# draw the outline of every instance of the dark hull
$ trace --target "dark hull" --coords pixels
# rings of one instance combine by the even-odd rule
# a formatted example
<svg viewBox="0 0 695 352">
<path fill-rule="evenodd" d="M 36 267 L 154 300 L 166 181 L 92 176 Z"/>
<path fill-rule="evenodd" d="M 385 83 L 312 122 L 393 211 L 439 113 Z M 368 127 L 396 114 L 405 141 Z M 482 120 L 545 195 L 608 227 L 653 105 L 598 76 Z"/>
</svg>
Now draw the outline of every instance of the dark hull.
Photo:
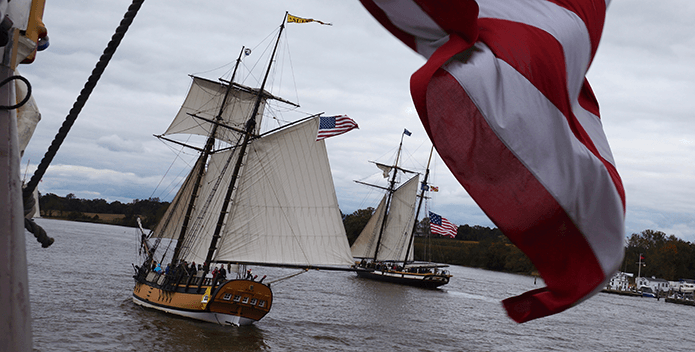
<svg viewBox="0 0 695 352">
<path fill-rule="evenodd" d="M 433 289 L 448 283 L 451 275 L 440 273 L 435 274 L 431 273 L 422 274 L 396 271 L 383 271 L 366 268 L 357 267 L 356 272 L 359 277 L 386 282 L 424 288 Z"/>
</svg>

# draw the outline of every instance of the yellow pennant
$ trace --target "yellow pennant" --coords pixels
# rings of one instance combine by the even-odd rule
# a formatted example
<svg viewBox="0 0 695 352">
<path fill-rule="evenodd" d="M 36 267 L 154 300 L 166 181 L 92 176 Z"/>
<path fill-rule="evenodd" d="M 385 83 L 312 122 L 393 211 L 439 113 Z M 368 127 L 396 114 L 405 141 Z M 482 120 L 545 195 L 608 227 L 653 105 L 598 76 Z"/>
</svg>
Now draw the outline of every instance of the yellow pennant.
<svg viewBox="0 0 695 352">
<path fill-rule="evenodd" d="M 290 14 L 287 14 L 287 23 L 304 23 L 315 22 L 319 23 L 323 25 L 332 25 L 331 23 L 323 22 L 318 20 L 301 18 Z"/>
</svg>

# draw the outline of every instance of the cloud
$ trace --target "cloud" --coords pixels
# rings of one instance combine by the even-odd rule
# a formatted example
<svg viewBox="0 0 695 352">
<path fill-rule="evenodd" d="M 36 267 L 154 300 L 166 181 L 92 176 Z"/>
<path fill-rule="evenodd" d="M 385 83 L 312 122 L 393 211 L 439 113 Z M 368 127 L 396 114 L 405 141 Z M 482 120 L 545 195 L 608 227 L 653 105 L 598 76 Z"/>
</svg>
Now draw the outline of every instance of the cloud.
<svg viewBox="0 0 695 352">
<path fill-rule="evenodd" d="M 135 141 L 127 141 L 122 139 L 117 135 L 113 134 L 113 135 L 101 137 L 97 139 L 97 144 L 102 147 L 114 152 L 124 152 L 139 153 L 143 151 L 142 147 L 142 143 Z"/>
</svg>

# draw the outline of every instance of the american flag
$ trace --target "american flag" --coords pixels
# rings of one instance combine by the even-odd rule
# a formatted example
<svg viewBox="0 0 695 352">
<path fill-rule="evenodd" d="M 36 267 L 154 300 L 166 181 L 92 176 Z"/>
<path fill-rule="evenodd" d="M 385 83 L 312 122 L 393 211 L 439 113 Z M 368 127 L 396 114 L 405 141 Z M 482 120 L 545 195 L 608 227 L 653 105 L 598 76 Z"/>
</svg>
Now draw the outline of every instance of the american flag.
<svg viewBox="0 0 695 352">
<path fill-rule="evenodd" d="M 411 94 L 424 127 L 445 163 L 474 200 L 503 233 L 524 252 L 535 265 L 547 286 L 503 301 L 509 317 L 520 323 L 563 311 L 590 297 L 619 269 L 624 253 L 625 192 L 601 123 L 597 101 L 585 77 L 599 44 L 609 0 L 449 0 L 362 0 L 363 5 L 387 30 L 428 60 L 411 78 Z"/>
<path fill-rule="evenodd" d="M 344 115 L 340 115 L 336 116 L 321 116 L 319 126 L 318 132 L 316 140 L 318 141 L 326 138 L 342 134 L 347 132 L 355 128 L 359 128 L 355 121 L 348 117 Z"/>
<path fill-rule="evenodd" d="M 435 233 L 452 238 L 455 238 L 457 234 L 457 227 L 445 218 L 433 212 L 429 212 L 430 225 L 431 233 Z"/>
</svg>

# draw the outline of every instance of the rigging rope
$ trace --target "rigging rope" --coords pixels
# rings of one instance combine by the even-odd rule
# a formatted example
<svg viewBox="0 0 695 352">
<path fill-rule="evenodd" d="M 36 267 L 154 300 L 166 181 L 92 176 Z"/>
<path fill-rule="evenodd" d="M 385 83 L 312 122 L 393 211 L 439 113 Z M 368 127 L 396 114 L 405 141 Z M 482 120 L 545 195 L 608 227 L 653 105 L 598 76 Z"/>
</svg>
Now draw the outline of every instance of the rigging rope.
<svg viewBox="0 0 695 352">
<path fill-rule="evenodd" d="M 303 273 L 308 272 L 309 269 L 305 269 L 297 273 L 281 278 L 275 280 L 268 283 L 268 285 L 272 284 L 276 282 L 292 278 L 293 277 L 297 276 Z"/>
<path fill-rule="evenodd" d="M 144 0 L 133 0 L 111 39 L 84 86 L 72 108 L 69 112 L 65 120 L 48 149 L 31 179 L 23 189 L 23 199 L 26 204 L 29 198 L 33 198 L 33 193 L 61 145 L 99 80 L 141 6 Z M 41 243 L 46 247 L 45 243 L 40 238 L 47 237 L 44 230 L 37 225 L 34 227 L 25 222 L 25 228 L 34 234 Z M 48 237 L 52 243 L 52 238 Z"/>
</svg>

